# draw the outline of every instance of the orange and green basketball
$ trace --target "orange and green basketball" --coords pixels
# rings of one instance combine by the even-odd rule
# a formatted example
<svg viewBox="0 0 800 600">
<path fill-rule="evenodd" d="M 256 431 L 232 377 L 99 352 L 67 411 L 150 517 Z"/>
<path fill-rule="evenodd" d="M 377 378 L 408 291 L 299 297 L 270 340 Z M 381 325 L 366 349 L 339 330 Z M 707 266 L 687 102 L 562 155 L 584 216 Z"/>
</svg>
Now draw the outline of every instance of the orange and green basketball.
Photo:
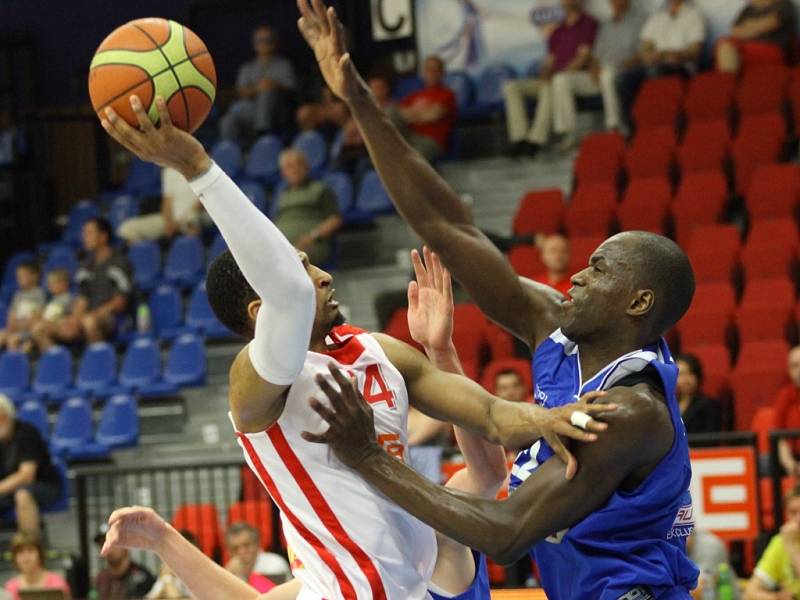
<svg viewBox="0 0 800 600">
<path fill-rule="evenodd" d="M 89 93 L 94 110 L 102 119 L 106 107 L 110 106 L 130 125 L 139 126 L 130 105 L 129 96 L 137 94 L 152 121 L 158 124 L 158 112 L 155 102 L 156 96 L 162 96 L 166 101 L 172 121 L 177 127 L 190 132 L 195 131 L 206 118 L 213 104 L 216 92 L 216 73 L 212 58 L 202 40 L 188 28 L 174 21 L 160 18 L 145 18 L 131 21 L 117 28 L 99 46 L 91 63 L 89 77 Z"/>
</svg>

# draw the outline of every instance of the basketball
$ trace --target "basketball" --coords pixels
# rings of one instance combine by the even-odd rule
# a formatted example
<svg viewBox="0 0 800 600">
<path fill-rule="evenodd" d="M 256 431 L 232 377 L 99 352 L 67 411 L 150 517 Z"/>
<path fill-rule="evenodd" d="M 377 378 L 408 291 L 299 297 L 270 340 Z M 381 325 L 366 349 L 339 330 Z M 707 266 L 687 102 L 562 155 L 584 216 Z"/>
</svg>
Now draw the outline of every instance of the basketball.
<svg viewBox="0 0 800 600">
<path fill-rule="evenodd" d="M 106 107 L 112 107 L 118 115 L 130 124 L 139 127 L 129 101 L 131 95 L 138 95 L 146 112 L 154 123 L 158 123 L 158 111 L 154 99 L 160 95 L 166 101 L 173 123 L 181 129 L 191 132 L 195 131 L 207 117 L 215 99 L 217 79 L 213 59 L 201 39 L 190 29 L 174 21 L 161 18 L 144 18 L 131 21 L 119 27 L 104 39 L 98 48 L 91 63 L 89 77 L 89 92 L 93 109 L 103 119 Z"/>
</svg>

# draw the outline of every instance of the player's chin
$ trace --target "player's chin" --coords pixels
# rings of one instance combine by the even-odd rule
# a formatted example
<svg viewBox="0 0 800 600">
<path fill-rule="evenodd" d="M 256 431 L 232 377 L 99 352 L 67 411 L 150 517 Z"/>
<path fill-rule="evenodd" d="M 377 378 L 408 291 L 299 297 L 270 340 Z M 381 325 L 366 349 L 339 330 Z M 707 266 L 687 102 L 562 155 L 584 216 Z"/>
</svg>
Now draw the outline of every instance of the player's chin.
<svg viewBox="0 0 800 600">
<path fill-rule="evenodd" d="M 326 315 L 326 320 L 330 325 L 331 328 L 340 326 L 345 324 L 346 320 L 343 314 L 338 307 L 329 309 Z"/>
</svg>

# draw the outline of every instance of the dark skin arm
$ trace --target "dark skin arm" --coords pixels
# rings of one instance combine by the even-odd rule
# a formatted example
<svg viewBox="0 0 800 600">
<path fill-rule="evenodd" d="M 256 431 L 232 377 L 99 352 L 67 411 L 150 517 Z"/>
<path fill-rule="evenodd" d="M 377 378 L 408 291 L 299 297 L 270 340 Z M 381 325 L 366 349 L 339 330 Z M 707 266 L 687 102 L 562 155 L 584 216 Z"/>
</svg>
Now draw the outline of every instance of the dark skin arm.
<svg viewBox="0 0 800 600">
<path fill-rule="evenodd" d="M 484 313 L 533 348 L 558 326 L 560 294 L 546 286 L 519 279 L 505 258 L 479 230 L 458 195 L 421 155 L 410 147 L 371 95 L 368 87 L 355 69 L 345 48 L 343 27 L 332 8 L 327 10 L 321 0 L 297 0 L 302 17 L 298 26 L 314 52 L 325 80 L 332 92 L 346 102 L 365 142 L 374 165 L 389 195 L 402 216 L 422 239 L 438 254 L 445 265 L 476 301 Z"/>
<path fill-rule="evenodd" d="M 305 437 L 328 443 L 340 459 L 401 507 L 450 538 L 484 553 L 495 561 L 510 564 L 532 546 L 557 532 L 574 525 L 602 506 L 618 488 L 632 489 L 644 479 L 671 447 L 674 432 L 665 402 L 646 385 L 611 389 L 602 401 L 613 402 L 618 408 L 604 417 L 609 426 L 608 432 L 592 444 L 576 443 L 574 451 L 581 467 L 573 480 L 565 479 L 561 463 L 553 457 L 534 472 L 519 489 L 506 500 L 500 501 L 482 498 L 433 484 L 399 461 L 386 454 L 376 442 L 371 410 L 350 381 L 339 372 L 336 376 L 339 391 L 326 384 L 320 386 L 331 401 L 332 409 L 313 402 L 313 407 L 331 426 L 323 435 Z"/>
</svg>

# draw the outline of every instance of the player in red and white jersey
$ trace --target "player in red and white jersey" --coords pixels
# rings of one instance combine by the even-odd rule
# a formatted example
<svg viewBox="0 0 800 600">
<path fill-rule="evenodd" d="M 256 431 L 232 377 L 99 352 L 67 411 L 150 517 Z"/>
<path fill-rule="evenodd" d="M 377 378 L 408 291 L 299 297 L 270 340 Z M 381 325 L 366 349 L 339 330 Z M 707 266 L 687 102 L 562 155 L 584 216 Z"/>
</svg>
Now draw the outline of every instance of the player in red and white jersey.
<svg viewBox="0 0 800 600">
<path fill-rule="evenodd" d="M 287 538 L 304 567 L 297 575 L 302 580 L 301 600 L 428 599 L 427 583 L 433 573 L 437 552 L 433 531 L 370 488 L 324 446 L 311 443 L 301 435 L 304 431 L 322 431 L 327 427 L 317 411 L 325 411 L 325 400 L 307 401 L 310 396 L 325 398 L 317 386 L 332 385 L 339 372 L 330 365 L 338 365 L 357 381 L 361 392 L 374 408 L 376 430 L 388 451 L 401 460 L 405 458 L 406 420 L 409 403 L 428 415 L 453 422 L 495 444 L 518 449 L 543 436 L 565 459 L 570 456 L 559 435 L 590 441 L 596 436 L 569 424 L 575 410 L 596 414 L 608 411 L 609 406 L 573 405 L 559 411 L 501 401 L 467 378 L 437 370 L 419 351 L 387 336 L 367 333 L 346 325 L 333 297 L 332 276 L 308 262 L 209 157 L 198 140 L 172 126 L 163 98 L 157 100 L 161 126 L 153 126 L 136 96 L 130 101 L 141 128 L 131 128 L 109 109 L 102 124 L 114 138 L 141 158 L 183 173 L 230 247 L 209 268 L 206 285 L 210 304 L 223 324 L 250 341 L 235 359 L 230 372 L 230 414 L 248 461 L 280 509 Z"/>
</svg>

